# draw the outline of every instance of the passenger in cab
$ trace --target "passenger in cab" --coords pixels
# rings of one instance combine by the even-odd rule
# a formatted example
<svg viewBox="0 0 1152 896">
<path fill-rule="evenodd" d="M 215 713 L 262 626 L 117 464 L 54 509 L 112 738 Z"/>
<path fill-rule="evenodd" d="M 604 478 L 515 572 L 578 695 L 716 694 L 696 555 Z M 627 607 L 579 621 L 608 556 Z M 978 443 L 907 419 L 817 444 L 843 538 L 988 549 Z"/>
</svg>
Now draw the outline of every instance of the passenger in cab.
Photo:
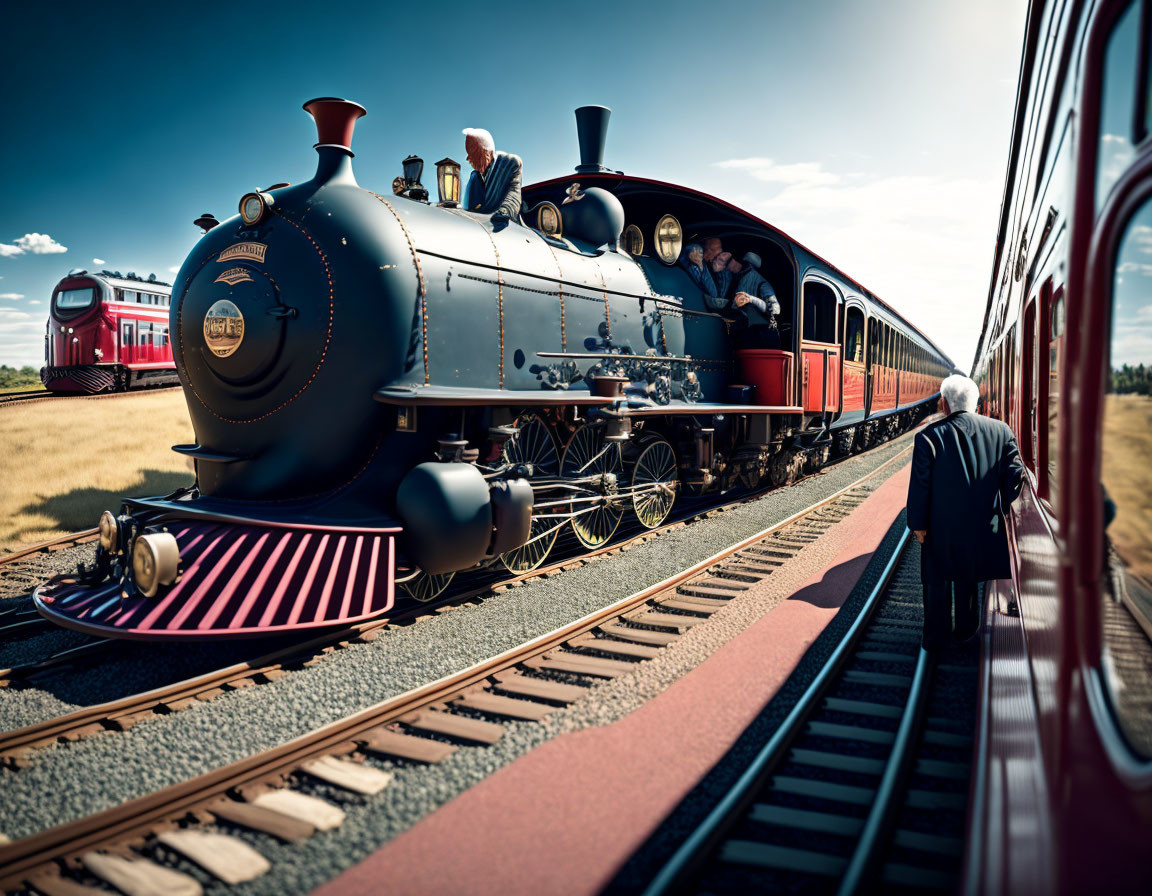
<svg viewBox="0 0 1152 896">
<path fill-rule="evenodd" d="M 719 295 L 712 273 L 704 263 L 704 250 L 700 243 L 692 243 L 686 247 L 680 258 L 680 265 L 685 269 L 696 285 L 700 288 L 707 306 L 712 309 L 720 309 L 726 307 L 727 299 Z"/>
<path fill-rule="evenodd" d="M 779 349 L 781 342 L 777 319 L 781 309 L 772 286 L 760 273 L 761 259 L 756 253 L 746 252 L 742 263 L 732 259 L 729 268 L 735 280 L 736 291 L 731 304 L 742 312 L 748 324 L 747 328 L 737 334 L 737 342 L 740 348 L 760 348 Z"/>
<path fill-rule="evenodd" d="M 464 206 L 468 211 L 491 215 L 494 223 L 510 219 L 519 220 L 522 202 L 521 188 L 522 174 L 522 160 L 514 154 L 495 151 L 493 136 L 485 129 L 467 128 L 463 130 L 467 159 L 474 170 L 470 177 L 466 188 Z"/>
<path fill-rule="evenodd" d="M 706 267 L 710 268 L 718 296 L 727 299 L 731 288 L 732 277 L 728 269 L 732 254 L 723 250 L 722 241 L 717 236 L 703 240 L 703 260 Z"/>
</svg>

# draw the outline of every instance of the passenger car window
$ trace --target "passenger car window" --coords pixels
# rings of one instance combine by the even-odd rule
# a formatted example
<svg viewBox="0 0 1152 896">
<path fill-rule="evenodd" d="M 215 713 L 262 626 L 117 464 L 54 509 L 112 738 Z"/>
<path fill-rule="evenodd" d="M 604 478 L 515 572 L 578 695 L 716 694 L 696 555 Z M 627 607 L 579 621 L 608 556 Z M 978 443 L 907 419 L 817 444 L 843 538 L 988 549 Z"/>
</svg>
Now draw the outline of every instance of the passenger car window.
<svg viewBox="0 0 1152 896">
<path fill-rule="evenodd" d="M 1117 22 L 1109 39 L 1104 62 L 1096 185 L 1096 211 L 1101 209 L 1112 187 L 1134 159 L 1133 128 L 1135 118 L 1137 73 L 1139 49 L 1139 3 L 1133 1 Z"/>
<path fill-rule="evenodd" d="M 1152 756 L 1152 616 L 1152 200 L 1133 216 L 1124 232 L 1115 261 L 1111 315 L 1109 374 L 1105 389 L 1102 435 L 1102 497 L 1105 508 L 1106 583 L 1104 598 L 1102 659 L 1120 726 L 1132 747 L 1143 756 Z"/>
</svg>

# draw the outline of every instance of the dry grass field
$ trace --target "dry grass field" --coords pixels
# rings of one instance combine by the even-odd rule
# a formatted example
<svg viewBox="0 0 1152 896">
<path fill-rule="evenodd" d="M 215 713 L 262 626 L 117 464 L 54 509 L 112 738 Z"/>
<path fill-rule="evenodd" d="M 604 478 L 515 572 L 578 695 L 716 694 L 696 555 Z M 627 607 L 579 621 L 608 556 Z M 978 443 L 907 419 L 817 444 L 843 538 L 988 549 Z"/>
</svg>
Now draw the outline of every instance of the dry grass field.
<svg viewBox="0 0 1152 896">
<path fill-rule="evenodd" d="M 1107 395 L 1104 422 L 1105 431 L 1102 478 L 1110 496 L 1117 506 L 1117 514 L 1107 532 L 1121 557 L 1129 564 L 1131 572 L 1140 576 L 1146 581 L 1152 578 L 1152 398 L 1136 395 Z"/>
<path fill-rule="evenodd" d="M 193 481 L 192 461 L 171 451 L 171 445 L 195 441 L 182 389 L 167 389 L 98 400 L 70 398 L 0 406 L 0 552 L 94 526 L 103 509 L 119 510 L 121 497 L 164 494 Z"/>
</svg>

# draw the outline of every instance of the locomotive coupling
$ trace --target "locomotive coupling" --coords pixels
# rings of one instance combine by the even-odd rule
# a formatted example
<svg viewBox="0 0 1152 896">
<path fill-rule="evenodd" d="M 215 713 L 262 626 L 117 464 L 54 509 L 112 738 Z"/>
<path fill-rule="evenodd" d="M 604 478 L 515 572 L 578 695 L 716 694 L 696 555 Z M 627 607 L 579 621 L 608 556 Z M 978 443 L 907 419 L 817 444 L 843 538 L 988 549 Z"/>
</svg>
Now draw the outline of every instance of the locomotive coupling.
<svg viewBox="0 0 1152 896">
<path fill-rule="evenodd" d="M 412 469 L 401 482 L 397 494 L 396 510 L 405 527 L 404 545 L 408 557 L 428 574 L 440 574 L 471 567 L 492 556 L 522 546 L 530 536 L 533 490 L 524 479 L 499 480 L 490 484 L 473 464 L 454 462 L 426 462 Z"/>
</svg>

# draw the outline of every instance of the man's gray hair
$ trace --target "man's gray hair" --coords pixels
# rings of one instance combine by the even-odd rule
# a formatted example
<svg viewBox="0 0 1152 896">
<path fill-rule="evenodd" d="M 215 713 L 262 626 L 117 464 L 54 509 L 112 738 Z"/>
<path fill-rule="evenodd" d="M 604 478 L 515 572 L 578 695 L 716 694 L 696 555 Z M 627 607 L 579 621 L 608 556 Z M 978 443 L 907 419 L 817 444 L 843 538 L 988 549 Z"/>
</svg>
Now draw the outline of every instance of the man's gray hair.
<svg viewBox="0 0 1152 896">
<path fill-rule="evenodd" d="M 976 412 L 979 399 L 979 388 L 976 383 L 967 376 L 957 374 L 947 377 L 942 381 L 940 389 L 942 395 L 952 413 L 963 411 L 970 412 Z"/>
<path fill-rule="evenodd" d="M 495 151 L 494 141 L 492 135 L 486 129 L 476 128 L 466 128 L 461 132 L 465 135 L 466 140 L 470 138 L 478 141 L 484 149 Z"/>
</svg>

